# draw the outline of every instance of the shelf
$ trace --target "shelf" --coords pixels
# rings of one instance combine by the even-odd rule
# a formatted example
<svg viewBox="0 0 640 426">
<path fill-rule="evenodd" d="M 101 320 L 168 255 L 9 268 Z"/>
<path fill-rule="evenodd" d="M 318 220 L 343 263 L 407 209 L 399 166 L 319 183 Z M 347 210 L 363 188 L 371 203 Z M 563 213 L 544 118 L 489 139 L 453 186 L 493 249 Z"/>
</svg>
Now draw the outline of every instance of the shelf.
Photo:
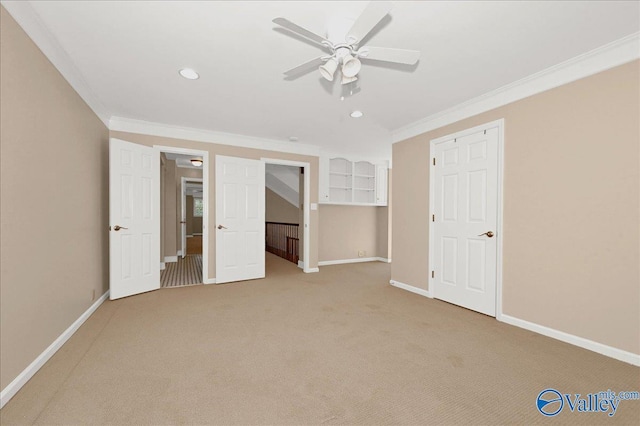
<svg viewBox="0 0 640 426">
<path fill-rule="evenodd" d="M 323 204 L 374 206 L 386 205 L 387 185 L 386 164 L 363 161 L 354 161 L 343 158 L 337 158 L 321 157 L 319 166 L 320 172 L 320 199 Z"/>
</svg>

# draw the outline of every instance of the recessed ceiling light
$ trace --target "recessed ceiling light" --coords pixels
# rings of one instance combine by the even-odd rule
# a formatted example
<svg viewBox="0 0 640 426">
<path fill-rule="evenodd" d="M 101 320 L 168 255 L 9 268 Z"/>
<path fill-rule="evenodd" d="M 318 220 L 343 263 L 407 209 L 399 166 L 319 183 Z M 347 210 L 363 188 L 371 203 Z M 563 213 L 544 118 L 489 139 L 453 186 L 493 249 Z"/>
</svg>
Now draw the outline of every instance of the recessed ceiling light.
<svg viewBox="0 0 640 426">
<path fill-rule="evenodd" d="M 299 140 L 298 137 L 292 136 L 288 138 L 290 139 L 289 140 L 292 142 L 297 142 Z"/>
<path fill-rule="evenodd" d="M 184 68 L 179 71 L 179 74 L 183 77 L 190 80 L 195 80 L 199 78 L 199 74 L 194 70 L 189 68 Z"/>
<path fill-rule="evenodd" d="M 361 111 L 357 110 L 354 111 L 349 115 L 353 118 L 359 118 L 363 116 L 363 113 Z"/>
</svg>

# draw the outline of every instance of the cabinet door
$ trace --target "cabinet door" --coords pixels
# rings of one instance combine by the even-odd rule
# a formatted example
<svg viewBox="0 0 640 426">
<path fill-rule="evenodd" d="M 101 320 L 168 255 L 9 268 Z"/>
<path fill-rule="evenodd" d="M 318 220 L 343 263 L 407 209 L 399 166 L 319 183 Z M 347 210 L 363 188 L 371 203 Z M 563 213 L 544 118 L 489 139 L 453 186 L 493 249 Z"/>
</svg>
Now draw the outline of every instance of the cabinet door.
<svg viewBox="0 0 640 426">
<path fill-rule="evenodd" d="M 330 178 L 329 174 L 330 172 L 329 161 L 329 157 L 320 157 L 319 162 L 319 203 L 328 203 L 330 200 L 330 195 L 329 182 Z"/>
<path fill-rule="evenodd" d="M 375 177 L 376 184 L 376 205 L 380 205 L 387 206 L 387 187 L 388 189 L 387 180 L 387 169 L 386 165 L 376 165 L 376 179 Z"/>
</svg>

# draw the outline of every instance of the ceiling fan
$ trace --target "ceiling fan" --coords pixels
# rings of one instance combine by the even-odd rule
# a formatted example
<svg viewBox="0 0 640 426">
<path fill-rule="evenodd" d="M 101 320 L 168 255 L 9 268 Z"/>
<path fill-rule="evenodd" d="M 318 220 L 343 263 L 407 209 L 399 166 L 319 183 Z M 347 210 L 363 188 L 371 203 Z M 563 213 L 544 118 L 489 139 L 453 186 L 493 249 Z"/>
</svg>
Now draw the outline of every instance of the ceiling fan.
<svg viewBox="0 0 640 426">
<path fill-rule="evenodd" d="M 359 44 L 388 13 L 391 9 L 391 4 L 387 2 L 372 1 L 368 4 L 363 12 L 354 22 L 347 20 L 339 20 L 328 22 L 327 37 L 323 37 L 296 24 L 283 17 L 273 19 L 274 23 L 314 42 L 320 46 L 329 50 L 331 54 L 318 57 L 286 71 L 285 75 L 290 77 L 313 67 L 319 66 L 319 71 L 323 78 L 329 81 L 333 81 L 335 73 L 341 63 L 341 84 L 347 84 L 357 80 L 357 76 L 361 69 L 361 59 L 382 61 L 402 64 L 413 65 L 419 60 L 420 51 L 380 47 L 367 46 L 359 47 Z"/>
</svg>

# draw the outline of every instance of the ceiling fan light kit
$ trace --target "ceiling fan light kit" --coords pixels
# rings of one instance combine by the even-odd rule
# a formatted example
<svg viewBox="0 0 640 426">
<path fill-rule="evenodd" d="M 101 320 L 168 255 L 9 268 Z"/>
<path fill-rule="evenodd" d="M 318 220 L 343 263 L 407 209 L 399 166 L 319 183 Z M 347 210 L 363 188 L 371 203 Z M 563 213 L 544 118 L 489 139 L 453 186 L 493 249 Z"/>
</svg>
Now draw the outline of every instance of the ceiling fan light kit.
<svg viewBox="0 0 640 426">
<path fill-rule="evenodd" d="M 353 78 L 360 72 L 361 68 L 361 62 L 350 54 L 347 54 L 343 59 L 342 73 L 345 77 L 349 78 Z"/>
<path fill-rule="evenodd" d="M 285 72 L 286 76 L 291 76 L 313 65 L 321 64 L 318 68 L 322 77 L 329 81 L 333 81 L 338 65 L 342 64 L 341 69 L 342 76 L 340 84 L 347 84 L 356 80 L 362 66 L 361 59 L 368 59 L 410 65 L 416 64 L 420 55 L 420 51 L 367 46 L 359 47 L 358 45 L 391 10 L 390 2 L 372 1 L 367 5 L 362 13 L 347 31 L 345 25 L 348 20 L 332 22 L 325 38 L 294 23 L 283 17 L 274 18 L 273 22 L 285 28 L 318 44 L 321 48 L 330 50 L 331 55 L 318 57 Z"/>
<path fill-rule="evenodd" d="M 343 85 L 344 85 L 355 81 L 359 79 L 356 76 L 352 77 L 348 77 L 343 74 L 342 76 L 341 83 Z M 342 95 L 341 100 L 344 100 L 344 96 L 343 97 Z"/>
<path fill-rule="evenodd" d="M 329 81 L 333 81 L 334 75 L 336 70 L 338 66 L 338 62 L 335 58 L 331 57 L 324 64 L 319 67 L 319 71 L 323 78 Z"/>
</svg>

